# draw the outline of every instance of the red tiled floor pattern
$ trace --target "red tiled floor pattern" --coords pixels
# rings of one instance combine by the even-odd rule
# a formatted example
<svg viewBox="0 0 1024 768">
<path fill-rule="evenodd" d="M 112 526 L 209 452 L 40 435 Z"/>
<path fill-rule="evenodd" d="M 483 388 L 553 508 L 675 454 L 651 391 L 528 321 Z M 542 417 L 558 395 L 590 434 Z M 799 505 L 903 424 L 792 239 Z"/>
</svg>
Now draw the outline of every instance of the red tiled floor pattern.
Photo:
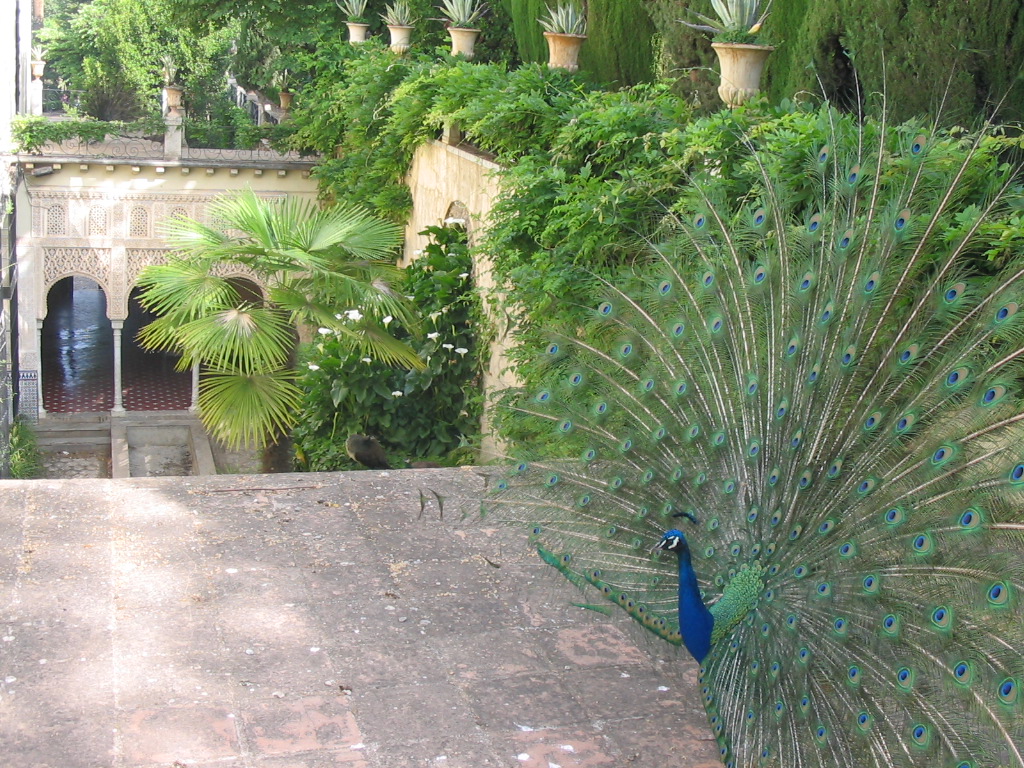
<svg viewBox="0 0 1024 768">
<path fill-rule="evenodd" d="M 62 413 L 108 411 L 114 407 L 113 376 L 113 333 L 107 316 L 102 290 L 76 285 L 73 297 L 56 292 L 52 295 L 42 334 L 42 386 L 43 406 L 47 412 Z M 133 340 L 142 322 L 137 313 L 125 320 L 122 336 L 122 405 L 128 411 L 185 410 L 191 405 L 191 372 L 175 372 L 173 355 L 144 352 Z"/>
</svg>

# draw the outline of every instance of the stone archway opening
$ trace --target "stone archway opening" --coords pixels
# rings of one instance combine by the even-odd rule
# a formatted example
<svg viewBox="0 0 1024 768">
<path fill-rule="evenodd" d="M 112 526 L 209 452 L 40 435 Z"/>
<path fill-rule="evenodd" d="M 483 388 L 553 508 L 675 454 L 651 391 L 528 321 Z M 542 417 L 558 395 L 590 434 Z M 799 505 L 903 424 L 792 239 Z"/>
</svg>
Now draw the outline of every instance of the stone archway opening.
<svg viewBox="0 0 1024 768">
<path fill-rule="evenodd" d="M 107 316 L 106 295 L 98 283 L 86 277 L 74 276 L 60 279 L 48 290 L 46 315 L 42 325 L 40 342 L 43 407 L 48 413 L 108 412 L 114 405 L 113 380 L 113 336 L 111 322 Z"/>
</svg>

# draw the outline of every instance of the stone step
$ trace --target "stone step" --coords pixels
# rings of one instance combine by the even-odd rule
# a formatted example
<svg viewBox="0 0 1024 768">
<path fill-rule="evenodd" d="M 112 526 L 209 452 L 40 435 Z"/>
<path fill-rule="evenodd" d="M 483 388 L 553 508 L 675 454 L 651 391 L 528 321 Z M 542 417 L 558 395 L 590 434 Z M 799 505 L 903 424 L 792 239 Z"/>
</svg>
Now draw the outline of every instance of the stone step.
<svg viewBox="0 0 1024 768">
<path fill-rule="evenodd" d="M 36 437 L 37 444 L 40 450 L 47 450 L 62 449 L 68 446 L 111 445 L 111 437 L 109 429 L 100 430 L 77 429 L 57 431 L 37 432 Z"/>
<path fill-rule="evenodd" d="M 71 417 L 55 418 L 48 417 L 37 424 L 35 428 L 37 443 L 41 450 L 60 450 L 72 447 L 104 445 L 109 446 L 111 441 L 109 418 L 105 415 L 75 414 Z"/>
</svg>

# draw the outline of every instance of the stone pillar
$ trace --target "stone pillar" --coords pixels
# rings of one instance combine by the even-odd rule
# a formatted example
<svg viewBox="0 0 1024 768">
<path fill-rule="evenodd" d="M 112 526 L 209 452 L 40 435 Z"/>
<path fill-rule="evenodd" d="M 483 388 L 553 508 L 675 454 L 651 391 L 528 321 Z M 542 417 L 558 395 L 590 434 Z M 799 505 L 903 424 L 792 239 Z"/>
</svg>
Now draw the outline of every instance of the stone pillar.
<svg viewBox="0 0 1024 768">
<path fill-rule="evenodd" d="M 191 401 L 189 411 L 194 412 L 198 412 L 199 373 L 200 374 L 199 364 L 197 363 L 192 366 L 192 376 Z"/>
<path fill-rule="evenodd" d="M 123 406 L 122 381 L 122 354 L 121 345 L 123 324 L 124 320 L 111 320 L 111 324 L 113 333 L 113 377 L 114 399 L 113 408 L 111 412 L 112 415 L 125 415 L 125 410 Z"/>
<path fill-rule="evenodd" d="M 44 384 L 42 366 L 41 362 L 42 358 L 42 343 L 43 319 L 37 319 L 36 338 L 36 347 L 39 352 L 38 357 L 40 364 L 38 367 L 38 378 L 37 382 L 38 388 L 38 415 L 40 419 L 45 418 L 47 415 L 43 393 L 44 391 Z"/>
<path fill-rule="evenodd" d="M 166 106 L 165 116 L 164 157 L 170 160 L 178 160 L 182 157 L 183 139 L 182 120 L 183 116 L 182 103 L 182 92 L 180 88 L 173 86 L 165 86 L 163 90 L 164 102 Z"/>
<path fill-rule="evenodd" d="M 39 60 L 31 60 L 32 79 L 29 88 L 29 113 L 32 115 L 43 115 L 43 83 L 42 79 L 45 67 L 45 61 Z"/>
</svg>

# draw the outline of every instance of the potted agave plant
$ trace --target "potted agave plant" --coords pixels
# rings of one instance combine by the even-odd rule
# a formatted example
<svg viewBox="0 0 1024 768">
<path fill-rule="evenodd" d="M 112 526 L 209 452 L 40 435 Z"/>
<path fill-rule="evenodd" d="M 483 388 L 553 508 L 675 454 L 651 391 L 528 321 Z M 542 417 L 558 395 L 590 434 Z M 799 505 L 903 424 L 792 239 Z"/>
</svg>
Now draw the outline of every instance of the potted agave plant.
<svg viewBox="0 0 1024 768">
<path fill-rule="evenodd" d="M 480 31 L 474 25 L 485 11 L 485 7 L 481 0 L 442 0 L 442 5 L 438 8 L 447 18 L 450 23 L 448 31 L 452 39 L 451 55 L 461 55 L 468 59 L 472 59 L 474 55 L 474 46 Z"/>
<path fill-rule="evenodd" d="M 183 94 L 184 89 L 177 83 L 178 67 L 177 63 L 173 56 L 169 55 L 165 55 L 161 57 L 164 80 L 164 84 L 163 89 L 165 101 L 165 107 L 172 110 L 178 110 L 182 106 Z"/>
<path fill-rule="evenodd" d="M 549 51 L 549 66 L 561 68 L 574 73 L 578 68 L 578 55 L 583 42 L 586 38 L 586 16 L 573 2 L 565 3 L 559 2 L 554 9 L 547 5 L 547 15 L 537 20 L 544 29 Z"/>
<path fill-rule="evenodd" d="M 711 0 L 717 20 L 696 12 L 689 11 L 700 23 L 693 23 L 683 20 L 684 25 L 712 34 L 712 46 L 719 59 L 721 70 L 721 82 L 717 92 L 727 106 L 734 107 L 741 105 L 759 93 L 761 76 L 766 59 L 775 48 L 761 43 L 758 34 L 768 14 L 771 1 L 761 11 L 761 0 Z"/>
<path fill-rule="evenodd" d="M 386 7 L 385 12 L 381 16 L 389 30 L 391 39 L 390 46 L 395 53 L 402 54 L 408 51 L 410 46 L 411 32 L 416 21 L 409 4 L 409 0 L 395 0 Z"/>
<path fill-rule="evenodd" d="M 368 19 L 365 15 L 367 0 L 335 0 L 339 8 L 345 14 L 350 44 L 359 44 L 366 41 L 369 26 Z"/>
<path fill-rule="evenodd" d="M 279 105 L 282 110 L 286 112 L 290 110 L 293 102 L 293 92 L 289 89 L 290 73 L 286 68 L 275 73 L 273 80 L 279 91 Z"/>
<path fill-rule="evenodd" d="M 32 46 L 30 50 L 30 61 L 32 78 L 37 80 L 42 78 L 44 73 L 46 63 L 45 58 L 45 50 L 40 46 Z"/>
</svg>

